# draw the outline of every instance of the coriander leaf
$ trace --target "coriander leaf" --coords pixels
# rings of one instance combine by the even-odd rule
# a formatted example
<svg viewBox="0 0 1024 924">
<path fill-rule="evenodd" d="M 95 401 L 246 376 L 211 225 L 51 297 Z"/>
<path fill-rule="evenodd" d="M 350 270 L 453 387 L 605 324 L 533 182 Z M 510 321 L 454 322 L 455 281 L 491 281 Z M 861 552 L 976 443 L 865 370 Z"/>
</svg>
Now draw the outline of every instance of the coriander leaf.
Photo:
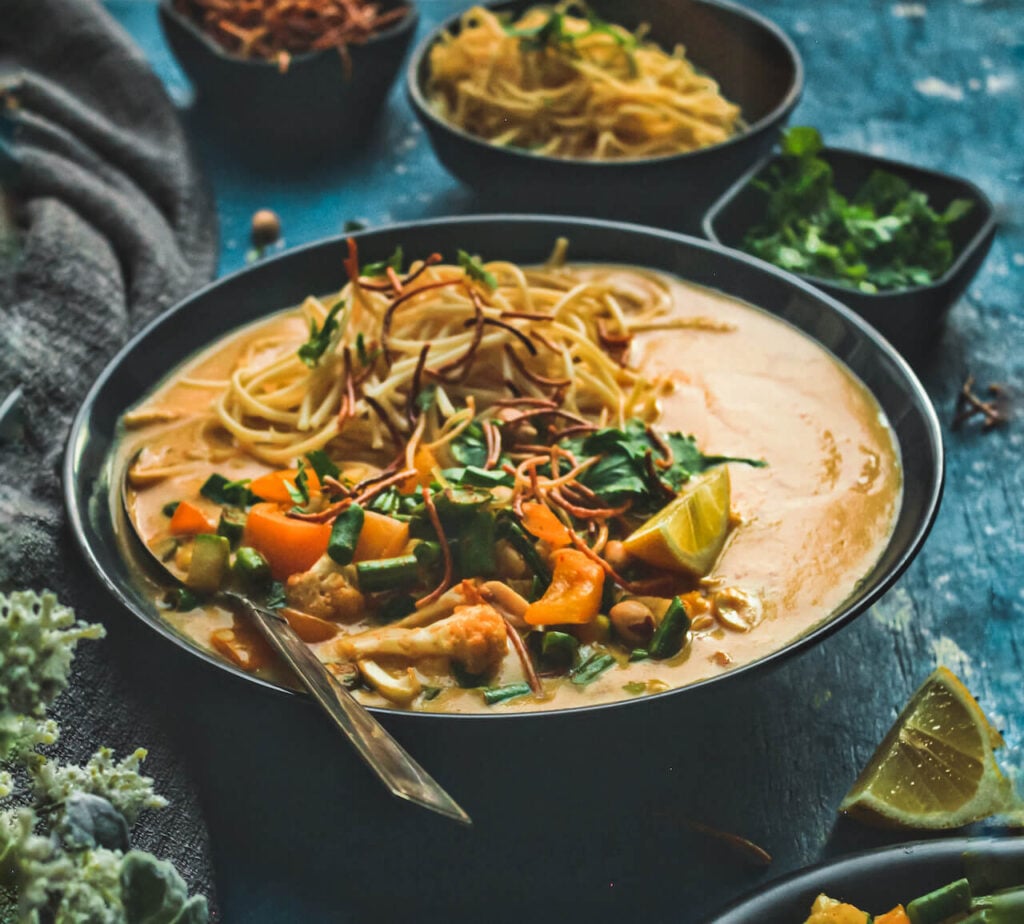
<svg viewBox="0 0 1024 924">
<path fill-rule="evenodd" d="M 437 392 L 437 383 L 429 383 L 421 389 L 415 400 L 416 407 L 422 412 L 427 412 L 434 404 Z"/>
<path fill-rule="evenodd" d="M 393 269 L 396 273 L 401 273 L 404 261 L 404 253 L 402 245 L 398 245 L 393 253 L 385 260 L 371 263 L 364 265 L 360 271 L 360 276 L 373 277 L 384 275 L 389 267 Z"/>
<path fill-rule="evenodd" d="M 323 327 L 318 327 L 315 320 L 310 319 L 310 335 L 308 340 L 299 347 L 297 354 L 302 361 L 309 367 L 315 367 L 329 347 L 334 336 L 340 326 L 338 315 L 346 303 L 340 299 L 330 310 L 325 318 Z"/>
<path fill-rule="evenodd" d="M 462 431 L 449 445 L 449 450 L 456 461 L 464 465 L 470 465 L 482 468 L 486 463 L 488 449 L 483 429 L 479 422 L 473 422 Z"/>
<path fill-rule="evenodd" d="M 974 206 L 973 201 L 962 199 L 956 199 L 951 202 L 942 216 L 942 221 L 947 224 L 953 223 L 963 217 L 971 211 Z"/>
<path fill-rule="evenodd" d="M 485 268 L 479 256 L 472 256 L 460 248 L 457 253 L 459 265 L 464 269 L 468 277 L 483 284 L 492 291 L 498 287 L 497 278 Z"/>
<path fill-rule="evenodd" d="M 792 126 L 782 132 L 781 146 L 784 153 L 794 157 L 804 157 L 813 156 L 819 153 L 824 145 L 819 131 L 815 128 L 808 126 Z"/>
<path fill-rule="evenodd" d="M 340 476 L 340 471 L 338 467 L 330 458 L 324 450 L 318 449 L 310 452 L 306 454 L 306 458 L 320 481 L 323 482 L 325 477 L 331 477 L 336 479 Z"/>
<path fill-rule="evenodd" d="M 294 505 L 298 507 L 303 507 L 309 504 L 310 500 L 310 492 L 308 482 L 308 475 L 305 461 L 300 459 L 297 472 L 293 482 L 285 479 L 283 483 Z"/>
<path fill-rule="evenodd" d="M 248 488 L 249 479 L 243 479 L 231 481 L 219 473 L 214 473 L 209 476 L 200 489 L 201 494 L 219 505 L 243 508 L 249 505 L 252 501 L 252 495 Z"/>
</svg>

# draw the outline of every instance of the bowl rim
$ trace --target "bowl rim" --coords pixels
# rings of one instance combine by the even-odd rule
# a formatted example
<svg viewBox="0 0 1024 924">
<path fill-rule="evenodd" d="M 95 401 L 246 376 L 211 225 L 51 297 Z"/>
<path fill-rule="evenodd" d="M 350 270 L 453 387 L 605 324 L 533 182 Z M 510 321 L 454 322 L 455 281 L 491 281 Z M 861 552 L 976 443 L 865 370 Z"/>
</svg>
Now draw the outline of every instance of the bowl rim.
<svg viewBox="0 0 1024 924">
<path fill-rule="evenodd" d="M 905 171 L 961 187 L 982 210 L 984 219 L 980 227 L 967 241 L 944 274 L 931 283 L 911 286 L 871 293 L 841 283 L 835 280 L 793 270 L 789 271 L 794 275 L 828 291 L 855 296 L 866 301 L 883 301 L 911 294 L 924 293 L 941 288 L 955 278 L 985 239 L 994 234 L 998 225 L 995 206 L 987 194 L 971 180 L 946 172 L 845 147 L 823 146 L 820 153 L 826 157 L 830 152 L 869 162 L 881 169 Z M 701 222 L 702 232 L 708 240 L 742 253 L 747 253 L 721 239 L 715 229 L 715 222 L 728 207 L 744 192 L 751 181 L 782 158 L 781 152 L 773 151 L 750 168 L 715 200 L 705 213 Z"/>
<path fill-rule="evenodd" d="M 870 325 L 842 303 L 794 275 L 741 252 L 693 236 L 635 224 L 580 217 L 528 214 L 477 214 L 382 225 L 354 234 L 329 236 L 283 252 L 209 282 L 148 322 L 111 357 L 86 393 L 68 431 L 61 471 L 65 511 L 78 548 L 100 581 L 132 615 L 188 653 L 233 676 L 271 692 L 312 702 L 305 693 L 247 673 L 179 635 L 166 620 L 142 611 L 117 581 L 108 575 L 88 539 L 86 525 L 90 513 L 77 504 L 76 490 L 79 451 L 89 432 L 93 406 L 109 380 L 131 353 L 143 342 L 214 292 L 246 273 L 271 271 L 299 255 L 321 248 L 340 247 L 346 239 L 395 234 L 426 228 L 471 228 L 485 222 L 507 225 L 550 225 L 550 232 L 567 232 L 573 227 L 602 229 L 602 233 L 660 238 L 679 246 L 705 251 L 722 258 L 746 264 L 759 273 L 774 276 L 821 304 L 857 331 L 900 372 L 925 427 L 925 439 L 934 457 L 933 484 L 923 503 L 923 511 L 897 559 L 867 595 L 852 605 L 843 605 L 829 618 L 781 648 L 731 670 L 655 694 L 554 710 L 478 713 L 452 713 L 417 711 L 375 706 L 367 707 L 376 714 L 418 721 L 528 721 L 612 709 L 634 708 L 723 682 L 737 682 L 750 673 L 791 658 L 833 634 L 877 602 L 899 579 L 922 547 L 936 519 L 944 487 L 945 461 L 940 424 L 933 404 L 909 363 Z M 824 348 L 812 335 L 799 331 Z"/>
<path fill-rule="evenodd" d="M 827 858 L 785 874 L 749 891 L 706 920 L 703 924 L 741 924 L 754 918 L 738 917 L 756 910 L 762 913 L 764 901 L 783 900 L 796 890 L 809 887 L 829 874 L 838 875 L 864 868 L 862 874 L 894 866 L 898 868 L 901 860 L 912 858 L 936 862 L 951 860 L 971 850 L 984 849 L 1017 855 L 1024 859 L 1024 841 L 1010 836 L 962 836 L 958 837 L 944 837 L 891 844 Z M 817 887 L 819 892 L 828 887 L 820 883 Z"/>
<path fill-rule="evenodd" d="M 281 73 L 278 64 L 272 60 L 242 57 L 227 50 L 208 34 L 193 19 L 174 8 L 174 0 L 158 0 L 157 8 L 160 15 L 172 20 L 211 54 L 218 58 L 236 64 L 261 69 L 269 69 Z M 351 47 L 364 48 L 396 38 L 406 31 L 414 30 L 418 24 L 419 12 L 416 0 L 398 0 L 408 11 L 405 16 L 383 30 L 373 33 L 365 42 L 351 43 Z M 337 52 L 337 48 L 333 47 L 292 54 L 289 58 L 289 67 L 310 62 Z"/>
<path fill-rule="evenodd" d="M 466 10 L 448 18 L 428 33 L 413 50 L 405 72 L 407 93 L 419 118 L 463 141 L 483 150 L 521 158 L 540 164 L 570 165 L 575 168 L 591 169 L 652 166 L 696 158 L 734 146 L 764 130 L 793 110 L 802 96 L 805 78 L 803 61 L 795 44 L 781 28 L 765 16 L 731 0 L 689 0 L 695 3 L 724 10 L 752 22 L 768 33 L 782 45 L 793 66 L 793 78 L 783 98 L 764 116 L 741 132 L 715 144 L 689 151 L 643 158 L 592 159 L 576 158 L 561 158 L 517 148 L 497 145 L 453 125 L 434 112 L 420 83 L 419 72 L 426 64 L 427 55 L 442 33 L 457 25 Z M 528 6 L 540 0 L 491 0 L 480 4 L 489 10 L 514 4 Z"/>
</svg>

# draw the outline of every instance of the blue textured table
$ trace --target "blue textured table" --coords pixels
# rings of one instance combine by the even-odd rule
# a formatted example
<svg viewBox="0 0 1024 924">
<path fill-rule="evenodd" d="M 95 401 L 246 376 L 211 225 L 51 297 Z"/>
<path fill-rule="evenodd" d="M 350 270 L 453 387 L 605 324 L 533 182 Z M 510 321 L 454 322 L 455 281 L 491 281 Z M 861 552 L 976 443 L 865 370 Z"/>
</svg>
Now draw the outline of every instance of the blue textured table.
<svg viewBox="0 0 1024 924">
<path fill-rule="evenodd" d="M 556 902 L 539 894 L 530 916 L 638 920 L 674 904 L 676 921 L 695 922 L 758 883 L 831 854 L 900 838 L 835 821 L 838 802 L 911 691 L 940 662 L 963 676 L 1008 739 L 1003 765 L 1024 780 L 1024 718 L 1020 696 L 1024 651 L 1024 431 L 1019 420 L 985 435 L 972 424 L 955 433 L 948 428 L 957 391 L 969 370 L 981 383 L 1006 382 L 1019 397 L 1024 386 L 1024 7 L 1020 0 L 941 0 L 930 2 L 763 0 L 751 3 L 791 34 L 805 59 L 808 85 L 793 122 L 819 125 L 828 142 L 957 173 L 977 182 L 999 206 L 1001 229 L 984 269 L 952 312 L 942 342 L 918 370 L 944 422 L 949 465 L 942 512 L 923 552 L 886 599 L 852 626 L 748 688 L 705 698 L 704 708 L 673 733 L 662 754 L 638 754 L 638 761 L 663 762 L 650 795 L 639 794 L 628 818 L 610 818 L 606 843 L 551 842 L 539 831 L 536 849 L 565 867 L 565 891 Z M 282 217 L 285 247 L 336 234 L 351 218 L 375 224 L 478 210 L 473 195 L 440 169 L 397 86 L 370 146 L 313 171 L 260 173 L 237 165 L 206 138 L 195 138 L 215 192 L 221 220 L 223 273 L 245 265 L 250 216 L 257 207 L 272 207 Z M 381 921 L 416 916 L 417 908 L 396 897 L 366 896 L 338 870 L 333 878 L 307 857 L 346 835 L 310 819 L 275 820 L 274 798 L 265 793 L 266 812 L 249 817 L 236 797 L 245 784 L 211 769 L 206 785 L 207 809 L 226 921 L 362 920 L 375 901 Z M 176 99 L 187 104 L 188 87 L 163 43 L 151 2 L 119 0 L 107 4 L 142 47 Z M 773 865 L 763 870 L 685 830 L 686 817 L 748 837 L 774 855 Z M 503 921 L 508 908 L 530 909 L 530 882 L 516 881 L 517 858 L 502 855 L 502 844 L 465 838 L 466 851 L 494 850 L 496 862 L 509 864 L 509 888 L 486 913 Z M 462 5 L 458 0 L 421 1 L 421 32 Z M 454 891 L 446 904 L 456 920 L 471 904 Z M 269 829 L 279 841 L 260 853 Z"/>
</svg>

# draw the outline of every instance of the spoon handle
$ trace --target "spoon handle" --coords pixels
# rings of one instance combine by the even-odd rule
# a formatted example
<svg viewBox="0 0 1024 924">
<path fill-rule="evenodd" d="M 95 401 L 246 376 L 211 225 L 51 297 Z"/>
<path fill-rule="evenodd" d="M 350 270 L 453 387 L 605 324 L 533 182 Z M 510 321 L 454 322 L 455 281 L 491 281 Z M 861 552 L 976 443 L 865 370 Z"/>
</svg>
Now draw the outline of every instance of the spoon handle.
<svg viewBox="0 0 1024 924">
<path fill-rule="evenodd" d="M 426 771 L 411 757 L 329 671 L 282 617 L 237 594 L 228 592 L 227 596 L 248 613 L 269 643 L 298 676 L 304 686 L 352 744 L 363 759 L 394 795 L 468 825 L 472 824 L 470 817 Z"/>
</svg>

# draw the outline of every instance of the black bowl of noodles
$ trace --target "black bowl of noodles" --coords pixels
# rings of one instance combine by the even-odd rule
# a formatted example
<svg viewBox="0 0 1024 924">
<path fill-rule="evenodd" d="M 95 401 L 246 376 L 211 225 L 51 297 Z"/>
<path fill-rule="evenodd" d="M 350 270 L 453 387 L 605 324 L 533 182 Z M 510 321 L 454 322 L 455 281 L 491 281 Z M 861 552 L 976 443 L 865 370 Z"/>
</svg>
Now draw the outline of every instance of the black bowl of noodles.
<svg viewBox="0 0 1024 924">
<path fill-rule="evenodd" d="M 882 597 L 919 551 L 937 512 L 944 469 L 939 427 L 927 396 L 906 363 L 869 327 L 841 304 L 790 275 L 721 246 L 668 232 L 591 219 L 527 216 L 474 216 L 387 227 L 355 236 L 364 260 L 385 259 L 400 244 L 408 255 L 439 252 L 450 258 L 459 247 L 529 266 L 544 263 L 556 238 L 568 237 L 572 262 L 630 264 L 659 271 L 759 308 L 738 307 L 832 364 L 843 362 L 887 416 L 903 474 L 902 497 L 878 556 L 824 621 L 755 660 L 682 688 L 640 696 L 625 688 L 617 701 L 591 706 L 581 691 L 577 707 L 526 713 L 500 704 L 476 715 L 377 709 L 379 719 L 474 818 L 467 830 L 390 797 L 305 696 L 229 664 L 168 623 L 137 560 L 125 552 L 115 459 L 122 415 L 182 362 L 219 337 L 311 294 L 335 291 L 344 280 L 345 241 L 338 237 L 290 251 L 210 284 L 155 320 L 114 357 L 86 396 L 71 428 L 63 475 L 69 525 L 88 564 L 119 606 L 107 620 L 122 663 L 164 716 L 179 727 L 181 746 L 198 777 L 220 869 L 234 868 L 251 904 L 287 886 L 295 903 L 276 917 L 334 921 L 342 908 L 354 918 L 438 917 L 444 909 L 497 915 L 500 920 L 541 906 L 550 918 L 601 902 L 597 920 L 628 912 L 664 921 L 679 913 L 677 852 L 686 847 L 685 818 L 699 818 L 708 798 L 730 800 L 729 788 L 768 785 L 749 766 L 772 763 L 762 731 L 781 701 L 794 710 L 803 696 L 802 677 L 767 669 L 822 641 Z"/>
<path fill-rule="evenodd" d="M 877 916 L 958 880 L 968 879 L 973 895 L 979 896 L 1010 888 L 1020 888 L 1024 874 L 1024 845 L 1017 838 L 960 837 L 893 845 L 830 859 L 781 879 L 757 890 L 705 924 L 803 924 L 817 896 L 824 894 Z"/>
<path fill-rule="evenodd" d="M 515 45 L 501 44 L 499 37 L 536 3 L 515 1 L 487 5 L 477 21 L 456 16 L 431 33 L 416 49 L 407 71 L 407 91 L 412 105 L 444 167 L 495 206 L 522 207 L 651 223 L 691 232 L 698 230 L 702 213 L 718 195 L 767 152 L 801 96 L 804 68 L 795 46 L 777 26 L 752 11 L 722 0 L 599 0 L 575 15 L 591 17 L 585 28 L 615 46 L 624 79 L 604 89 L 562 83 L 564 74 L 550 78 L 566 93 L 565 100 L 538 88 L 522 93 L 530 71 L 517 71 Z M 515 75 L 515 87 L 503 73 L 488 78 L 486 63 L 445 52 L 445 47 L 471 27 L 496 44 L 502 67 Z M 576 46 L 558 37 L 569 33 L 530 21 L 518 48 L 534 49 L 545 42 L 574 56 Z M 679 91 L 662 98 L 629 85 L 629 76 L 649 67 L 652 77 Z M 660 52 L 647 66 L 637 52 L 648 41 L 666 52 L 683 45 L 686 62 L 674 62 Z M 670 118 L 656 113 L 657 106 L 675 107 Z M 433 74 L 432 60 L 444 67 L 442 79 Z M 626 30 L 610 34 L 609 22 Z"/>
</svg>

